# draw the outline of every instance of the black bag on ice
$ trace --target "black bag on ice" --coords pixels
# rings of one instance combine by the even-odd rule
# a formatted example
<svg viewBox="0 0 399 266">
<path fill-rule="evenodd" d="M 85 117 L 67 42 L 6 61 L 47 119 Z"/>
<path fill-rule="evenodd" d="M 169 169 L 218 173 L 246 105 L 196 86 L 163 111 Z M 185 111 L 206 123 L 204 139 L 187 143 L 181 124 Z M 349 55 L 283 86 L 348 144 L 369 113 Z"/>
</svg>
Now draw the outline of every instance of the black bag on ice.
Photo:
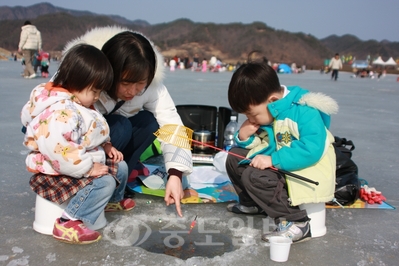
<svg viewBox="0 0 399 266">
<path fill-rule="evenodd" d="M 335 136 L 335 141 L 333 145 L 335 149 L 336 157 L 336 184 L 334 196 L 336 200 L 339 204 L 344 205 L 351 205 L 359 198 L 361 185 L 360 181 L 358 177 L 358 167 L 351 158 L 352 156 L 352 152 L 355 148 L 353 142 L 344 138 L 340 138 Z M 335 202 L 331 201 L 326 204 L 333 205 L 339 205 Z"/>
</svg>

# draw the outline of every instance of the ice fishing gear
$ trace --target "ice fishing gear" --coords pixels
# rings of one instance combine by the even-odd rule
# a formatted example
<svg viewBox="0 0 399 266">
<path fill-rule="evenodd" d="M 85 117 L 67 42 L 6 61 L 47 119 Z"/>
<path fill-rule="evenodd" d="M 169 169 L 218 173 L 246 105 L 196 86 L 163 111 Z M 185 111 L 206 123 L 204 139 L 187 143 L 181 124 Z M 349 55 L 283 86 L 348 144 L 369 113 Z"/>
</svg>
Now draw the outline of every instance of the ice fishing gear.
<svg viewBox="0 0 399 266">
<path fill-rule="evenodd" d="M 191 150 L 192 143 L 196 143 L 205 146 L 227 153 L 242 159 L 250 160 L 250 159 L 232 152 L 224 150 L 218 147 L 211 145 L 192 139 L 193 130 L 187 127 L 181 125 L 173 124 L 166 124 L 157 130 L 154 134 L 158 139 L 165 142 L 181 148 Z M 317 185 L 319 185 L 319 182 L 315 181 L 293 173 L 280 169 L 274 167 L 270 167 L 272 170 L 277 171 L 283 174 L 289 175 L 298 179 Z"/>
</svg>

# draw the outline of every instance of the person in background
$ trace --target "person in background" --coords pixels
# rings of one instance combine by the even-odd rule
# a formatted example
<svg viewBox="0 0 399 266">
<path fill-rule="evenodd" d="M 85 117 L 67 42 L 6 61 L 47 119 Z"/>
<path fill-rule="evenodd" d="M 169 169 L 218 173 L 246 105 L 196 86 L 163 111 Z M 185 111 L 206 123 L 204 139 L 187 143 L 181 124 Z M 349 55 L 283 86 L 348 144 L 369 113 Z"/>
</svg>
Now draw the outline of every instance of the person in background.
<svg viewBox="0 0 399 266">
<path fill-rule="evenodd" d="M 175 59 L 172 58 L 169 62 L 170 71 L 175 71 L 177 63 L 176 63 Z"/>
<path fill-rule="evenodd" d="M 202 72 L 207 72 L 208 68 L 208 64 L 206 58 L 203 58 L 203 60 L 201 64 L 202 70 Z"/>
<path fill-rule="evenodd" d="M 184 60 L 183 58 L 184 69 L 189 69 L 190 68 L 190 64 L 188 55 L 185 55 Z"/>
<path fill-rule="evenodd" d="M 41 51 L 39 54 L 39 51 L 36 51 L 33 57 L 32 63 L 35 74 L 37 74 L 37 71 L 38 69 L 41 65 Z"/>
<path fill-rule="evenodd" d="M 42 40 L 40 31 L 37 30 L 36 26 L 32 25 L 30 21 L 26 20 L 24 24 L 21 29 L 20 39 L 18 47 L 18 52 L 23 54 L 25 61 L 24 78 L 35 78 L 36 74 L 33 68 L 32 63 L 35 52 L 40 52 L 42 48 Z"/>
<path fill-rule="evenodd" d="M 73 244 L 88 244 L 101 240 L 101 234 L 86 227 L 84 223 L 94 224 L 103 211 L 129 211 L 135 207 L 135 202 L 129 198 L 124 198 L 124 194 L 128 176 L 127 164 L 123 159 L 123 154 L 110 144 L 109 127 L 105 118 L 98 112 L 90 108 L 99 98 L 102 91 L 110 88 L 113 81 L 113 74 L 111 65 L 103 53 L 98 49 L 89 45 L 82 44 L 72 47 L 64 58 L 52 82 L 38 85 L 31 93 L 30 99 L 21 110 L 21 121 L 26 129 L 24 144 L 30 151 L 25 161 L 28 171 L 35 173 L 30 180 L 30 186 L 38 195 L 59 205 L 70 199 L 60 218 L 56 219 L 53 230 L 53 237 L 58 240 Z"/>
<path fill-rule="evenodd" d="M 43 51 L 40 53 L 41 71 L 41 76 L 45 78 L 47 78 L 49 74 L 49 71 L 48 71 L 50 63 L 49 60 L 50 56 L 49 53 Z"/>
<path fill-rule="evenodd" d="M 180 64 L 180 59 L 176 54 L 173 58 L 174 61 L 175 59 L 176 66 L 179 66 Z"/>
<path fill-rule="evenodd" d="M 114 74 L 114 80 L 109 90 L 102 92 L 99 101 L 94 104 L 95 108 L 105 116 L 110 127 L 111 138 L 115 147 L 122 152 L 129 168 L 129 173 L 138 168 L 140 155 L 155 141 L 154 133 L 161 127 L 167 124 L 183 125 L 174 103 L 167 89 L 163 83 L 164 69 L 164 61 L 162 55 L 148 39 L 140 33 L 131 31 L 125 28 L 115 27 L 94 28 L 84 35 L 69 43 L 64 50 L 68 50 L 71 45 L 78 43 L 86 43 L 94 45 L 102 50 L 111 64 Z M 183 197 L 182 176 L 191 174 L 193 168 L 191 151 L 177 147 L 171 144 L 161 142 L 161 148 L 168 177 L 164 198 L 166 205 L 175 204 L 178 215 L 182 216 L 180 201 Z"/>
<path fill-rule="evenodd" d="M 199 58 L 197 53 L 196 52 L 193 58 L 192 71 L 196 71 L 199 65 Z"/>
<path fill-rule="evenodd" d="M 338 77 L 338 73 L 341 68 L 342 70 L 343 65 L 338 53 L 336 53 L 334 57 L 330 60 L 329 67 L 331 69 L 332 69 L 331 79 L 334 79 L 336 81 Z"/>
<path fill-rule="evenodd" d="M 212 70 L 215 66 L 216 68 L 217 59 L 215 55 L 212 55 L 209 61 L 209 68 Z"/>
<path fill-rule="evenodd" d="M 229 154 L 226 163 L 227 174 L 232 182 L 239 197 L 239 202 L 229 204 L 226 210 L 241 214 L 255 214 L 264 213 L 275 220 L 277 227 L 275 231 L 263 235 L 261 239 L 268 242 L 271 236 L 282 236 L 291 238 L 293 242 L 300 242 L 311 238 L 309 219 L 306 210 L 302 210 L 297 206 L 301 204 L 327 202 L 334 197 L 336 158 L 333 146 L 334 138 L 328 129 L 330 125 L 330 115 L 338 111 L 338 104 L 331 98 L 321 94 L 309 92 L 297 86 L 288 87 L 280 85 L 276 71 L 265 62 L 250 62 L 237 69 L 231 79 L 228 90 L 228 98 L 230 105 L 234 111 L 245 114 L 247 118 L 243 123 L 234 137 L 238 148 L 232 148 L 231 152 L 239 156 Z M 293 171 L 297 174 L 320 183 L 318 186 L 289 176 L 285 176 L 275 171 L 271 167 L 288 171 Z"/>
</svg>

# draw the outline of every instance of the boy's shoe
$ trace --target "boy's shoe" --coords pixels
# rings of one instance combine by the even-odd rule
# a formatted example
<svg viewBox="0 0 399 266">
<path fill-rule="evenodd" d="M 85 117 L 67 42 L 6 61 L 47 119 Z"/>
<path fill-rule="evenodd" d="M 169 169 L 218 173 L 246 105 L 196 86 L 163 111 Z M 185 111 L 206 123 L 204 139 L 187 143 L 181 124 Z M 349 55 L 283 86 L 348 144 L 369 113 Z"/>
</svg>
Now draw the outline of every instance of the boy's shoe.
<svg viewBox="0 0 399 266">
<path fill-rule="evenodd" d="M 262 240 L 268 242 L 269 242 L 269 238 L 272 236 L 281 236 L 289 238 L 291 238 L 293 243 L 296 243 L 305 241 L 310 239 L 311 237 L 310 225 L 309 221 L 303 222 L 293 222 L 283 221 L 279 223 L 277 227 L 273 232 L 262 235 Z"/>
<path fill-rule="evenodd" d="M 231 203 L 227 205 L 227 210 L 234 213 L 239 214 L 252 214 L 252 215 L 264 213 L 264 211 L 260 208 L 256 206 L 247 207 L 247 206 L 242 205 L 239 203 Z"/>
<path fill-rule="evenodd" d="M 93 243 L 101 239 L 101 234 L 98 232 L 90 229 L 86 227 L 82 221 L 78 220 L 73 221 L 69 220 L 65 222 L 60 222 L 60 218 L 57 218 L 54 225 L 53 232 L 53 237 L 61 241 L 72 244 L 88 244 Z"/>
<path fill-rule="evenodd" d="M 108 212 L 127 211 L 128 211 L 132 210 L 135 206 L 135 202 L 133 199 L 129 198 L 126 198 L 116 203 L 108 203 L 103 211 Z"/>
<path fill-rule="evenodd" d="M 36 73 L 34 73 L 27 78 L 31 79 L 36 78 Z"/>
</svg>

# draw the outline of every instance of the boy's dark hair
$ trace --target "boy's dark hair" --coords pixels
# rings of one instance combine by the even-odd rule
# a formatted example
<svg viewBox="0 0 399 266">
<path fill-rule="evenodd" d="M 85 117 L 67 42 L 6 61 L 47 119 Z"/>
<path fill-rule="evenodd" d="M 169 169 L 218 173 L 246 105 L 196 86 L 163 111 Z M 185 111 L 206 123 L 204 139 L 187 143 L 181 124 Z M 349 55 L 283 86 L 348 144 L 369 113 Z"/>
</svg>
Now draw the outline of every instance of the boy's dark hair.
<svg viewBox="0 0 399 266">
<path fill-rule="evenodd" d="M 31 25 L 31 22 L 28 20 L 24 22 L 24 26 L 27 25 Z"/>
<path fill-rule="evenodd" d="M 150 42 L 141 34 L 129 31 L 125 31 L 115 35 L 115 36 L 110 39 L 103 45 L 102 50 L 107 57 L 112 66 L 114 74 L 114 81 L 110 91 L 107 93 L 110 97 L 116 100 L 117 96 L 116 97 L 117 84 L 121 82 L 136 83 L 145 80 L 147 81 L 147 87 L 150 85 L 154 77 L 156 69 L 156 57 L 155 52 Z"/>
<path fill-rule="evenodd" d="M 279 92 L 281 91 L 281 86 L 276 71 L 266 63 L 253 62 L 242 65 L 236 70 L 231 79 L 228 91 L 228 98 L 231 108 L 238 113 L 246 113 L 249 109 L 250 105 L 258 105 L 265 102 L 272 93 Z"/>
<path fill-rule="evenodd" d="M 64 57 L 57 72 L 53 82 L 55 86 L 60 86 L 70 91 L 81 91 L 88 87 L 93 87 L 94 89 L 107 91 L 111 88 L 113 81 L 113 73 L 111 65 L 105 55 L 100 50 L 93 46 L 85 44 L 78 44 L 70 49 Z"/>
</svg>

